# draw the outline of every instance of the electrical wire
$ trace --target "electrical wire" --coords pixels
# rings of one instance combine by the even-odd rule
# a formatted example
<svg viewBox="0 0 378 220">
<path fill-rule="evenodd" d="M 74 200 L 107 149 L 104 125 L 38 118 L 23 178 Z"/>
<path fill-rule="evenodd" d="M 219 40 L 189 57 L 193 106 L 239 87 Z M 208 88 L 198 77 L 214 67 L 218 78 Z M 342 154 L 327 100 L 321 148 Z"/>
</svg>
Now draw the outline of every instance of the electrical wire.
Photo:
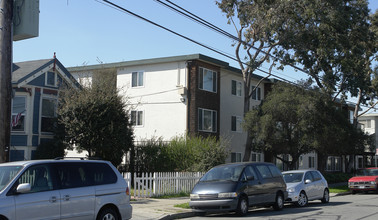
<svg viewBox="0 0 378 220">
<path fill-rule="evenodd" d="M 133 12 L 114 3 L 110 1 L 106 0 L 102 0 L 103 2 L 102 2 L 98 0 L 94 0 L 112 8 L 124 13 L 131 15 L 151 24 L 160 28 L 189 41 L 203 47 L 212 51 L 228 58 L 237 62 L 240 62 L 237 58 L 225 53 L 210 46 L 206 45 L 188 37 L 178 33 L 170 29 L 150 20 Z M 302 86 L 298 84 L 281 77 L 274 74 L 268 72 L 259 68 L 255 69 L 270 76 L 276 77 L 276 78 L 293 85 Z M 233 36 L 219 28 L 213 28 L 221 33 Z M 309 74 L 307 72 L 295 66 L 291 66 L 294 68 L 307 74 Z M 210 23 L 206 25 L 207 26 L 216 26 L 211 24 L 210 22 L 204 21 L 204 23 Z M 244 63 L 246 62 L 241 62 L 243 64 L 248 66 L 250 64 Z M 374 108 L 371 108 L 377 110 L 378 110 L 378 109 Z M 155 0 L 159 2 L 161 1 L 157 0 Z M 107 4 L 102 3 L 104 2 L 107 3 Z M 265 53 L 267 52 L 263 51 L 261 51 Z M 353 102 L 348 101 L 348 102 L 353 103 Z"/>
</svg>

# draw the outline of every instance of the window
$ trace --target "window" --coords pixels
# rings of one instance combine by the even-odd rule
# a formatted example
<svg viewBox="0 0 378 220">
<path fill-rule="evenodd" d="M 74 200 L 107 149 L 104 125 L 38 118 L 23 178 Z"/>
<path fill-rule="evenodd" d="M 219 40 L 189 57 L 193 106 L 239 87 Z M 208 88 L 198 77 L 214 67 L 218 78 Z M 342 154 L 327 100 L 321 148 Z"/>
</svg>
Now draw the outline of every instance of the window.
<svg viewBox="0 0 378 220">
<path fill-rule="evenodd" d="M 42 105 L 41 124 L 41 131 L 44 132 L 53 132 L 56 126 L 56 112 L 57 100 L 55 99 L 49 99 L 43 98 L 42 101 Z"/>
<path fill-rule="evenodd" d="M 24 96 L 17 96 L 13 98 L 11 122 L 11 125 L 12 131 L 24 131 L 25 129 L 25 125 L 26 101 L 26 97 Z"/>
<path fill-rule="evenodd" d="M 257 165 L 256 167 L 258 171 L 259 171 L 261 175 L 264 179 L 267 178 L 272 178 L 272 175 L 270 169 L 269 170 L 268 166 L 264 165 Z"/>
<path fill-rule="evenodd" d="M 55 73 L 53 72 L 47 72 L 46 75 L 46 85 L 49 86 L 54 86 L 55 88 L 56 84 L 56 78 L 57 78 Z"/>
<path fill-rule="evenodd" d="M 25 155 L 25 151 L 23 150 L 10 150 L 10 161 L 21 161 L 25 160 L 24 153 Z"/>
<path fill-rule="evenodd" d="M 144 86 L 144 72 L 132 72 L 132 87 L 139 87 Z"/>
<path fill-rule="evenodd" d="M 217 92 L 217 72 L 204 68 L 200 67 L 199 70 L 200 70 L 199 83 L 199 89 L 211 92 Z"/>
<path fill-rule="evenodd" d="M 311 156 L 309 156 L 308 159 L 308 168 L 314 168 L 315 166 L 315 157 Z"/>
<path fill-rule="evenodd" d="M 241 153 L 235 152 L 237 153 L 233 152 L 231 154 L 231 161 L 232 163 L 237 162 L 241 162 Z"/>
<path fill-rule="evenodd" d="M 316 171 L 311 171 L 311 173 L 314 179 L 314 181 L 317 181 L 322 179 L 321 175 Z"/>
<path fill-rule="evenodd" d="M 198 116 L 199 117 L 198 122 L 199 126 L 198 130 L 200 131 L 211 132 L 216 132 L 217 130 L 217 112 L 212 110 L 203 109 L 199 109 Z"/>
<path fill-rule="evenodd" d="M 242 88 L 242 83 L 239 81 L 232 80 L 232 84 L 231 88 L 232 86 L 231 91 L 232 95 L 239 96 L 240 98 L 241 94 Z"/>
<path fill-rule="evenodd" d="M 273 176 L 274 177 L 278 177 L 282 175 L 279 169 L 275 166 L 269 165 L 269 167 L 268 165 L 269 169 L 271 172 Z"/>
<path fill-rule="evenodd" d="M 252 162 L 262 162 L 262 154 L 260 153 L 252 153 Z"/>
<path fill-rule="evenodd" d="M 245 166 L 244 172 L 244 176 L 245 180 L 257 180 L 258 178 L 252 166 L 247 166 L 246 168 Z"/>
<path fill-rule="evenodd" d="M 143 124 L 143 111 L 131 111 L 131 124 L 135 126 L 142 126 Z"/>
<path fill-rule="evenodd" d="M 238 116 L 231 116 L 231 131 L 241 132 L 242 130 L 242 117 Z"/>
<path fill-rule="evenodd" d="M 52 178 L 50 172 L 50 166 L 46 165 L 37 165 L 31 167 L 26 170 L 18 180 L 17 184 L 29 183 L 31 187 L 31 193 L 34 192 L 38 192 L 51 190 L 53 189 Z"/>
<path fill-rule="evenodd" d="M 327 171 L 340 171 L 341 169 L 341 157 L 329 156 L 327 160 Z"/>
<path fill-rule="evenodd" d="M 252 99 L 255 100 L 261 100 L 261 88 L 259 87 L 256 88 L 255 86 L 252 86 L 252 90 L 254 90 L 252 93 Z"/>
</svg>

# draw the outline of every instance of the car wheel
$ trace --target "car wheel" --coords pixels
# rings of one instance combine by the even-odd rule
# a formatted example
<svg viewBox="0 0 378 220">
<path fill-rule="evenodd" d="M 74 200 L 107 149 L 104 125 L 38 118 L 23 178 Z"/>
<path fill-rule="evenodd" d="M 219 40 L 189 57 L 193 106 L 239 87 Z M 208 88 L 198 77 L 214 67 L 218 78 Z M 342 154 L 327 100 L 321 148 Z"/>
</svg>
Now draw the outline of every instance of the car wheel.
<svg viewBox="0 0 378 220">
<path fill-rule="evenodd" d="M 301 191 L 299 195 L 298 200 L 299 201 L 295 202 L 295 205 L 300 206 L 298 207 L 303 207 L 307 205 L 308 203 L 308 199 L 306 193 L 303 191 Z"/>
<path fill-rule="evenodd" d="M 236 212 L 237 215 L 242 216 L 246 215 L 248 211 L 248 201 L 246 197 L 243 196 L 239 198 L 239 200 Z"/>
<path fill-rule="evenodd" d="M 119 220 L 117 213 L 113 210 L 115 209 L 109 208 L 105 208 L 107 209 L 103 209 L 99 214 L 97 220 Z"/>
<path fill-rule="evenodd" d="M 357 193 L 356 190 L 352 190 L 352 194 L 356 194 Z"/>
<path fill-rule="evenodd" d="M 277 193 L 275 202 L 273 206 L 273 209 L 277 211 L 282 210 L 284 206 L 284 199 L 282 193 Z"/>
<path fill-rule="evenodd" d="M 327 189 L 324 190 L 323 198 L 321 200 L 322 203 L 328 203 L 330 199 L 329 190 Z"/>
</svg>

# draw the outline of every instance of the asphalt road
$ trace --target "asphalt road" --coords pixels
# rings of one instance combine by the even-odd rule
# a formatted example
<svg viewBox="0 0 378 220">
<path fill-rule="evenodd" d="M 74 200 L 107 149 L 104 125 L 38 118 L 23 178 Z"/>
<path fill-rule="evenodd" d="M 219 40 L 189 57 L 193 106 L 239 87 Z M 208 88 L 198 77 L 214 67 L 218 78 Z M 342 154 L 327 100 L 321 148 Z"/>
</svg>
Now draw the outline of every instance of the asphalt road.
<svg viewBox="0 0 378 220">
<path fill-rule="evenodd" d="M 219 219 L 228 219 L 232 218 L 239 219 L 250 219 L 257 220 L 255 219 L 284 220 L 294 219 L 303 220 L 343 220 L 347 219 L 354 220 L 378 220 L 378 194 L 368 193 L 370 194 L 360 194 L 331 197 L 330 203 L 327 204 L 323 204 L 319 201 L 311 201 L 307 207 L 299 208 L 290 204 L 285 205 L 285 208 L 281 211 L 275 211 L 270 208 L 251 208 L 247 216 L 243 217 L 236 217 L 233 213 L 223 214 L 218 214 L 188 218 L 187 219 L 199 220 L 206 219 L 216 220 Z"/>
</svg>

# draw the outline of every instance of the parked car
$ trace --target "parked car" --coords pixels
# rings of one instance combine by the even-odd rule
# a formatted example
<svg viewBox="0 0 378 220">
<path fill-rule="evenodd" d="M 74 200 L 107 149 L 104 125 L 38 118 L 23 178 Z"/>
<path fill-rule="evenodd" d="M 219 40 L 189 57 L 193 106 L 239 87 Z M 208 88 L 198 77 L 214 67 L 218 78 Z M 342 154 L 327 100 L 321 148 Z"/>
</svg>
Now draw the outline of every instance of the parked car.
<svg viewBox="0 0 378 220">
<path fill-rule="evenodd" d="M 358 169 L 355 176 L 349 179 L 348 182 L 348 186 L 351 191 L 355 194 L 357 192 L 365 192 L 374 191 L 378 192 L 378 170 L 377 166 L 372 168 Z"/>
<path fill-rule="evenodd" d="M 189 205 L 194 211 L 201 212 L 216 212 L 235 211 L 239 215 L 245 215 L 248 211 L 249 207 L 254 206 L 272 206 L 276 210 L 281 210 L 284 206 L 284 202 L 287 197 L 286 186 L 280 171 L 274 164 L 268 163 L 231 163 L 217 166 L 208 171 L 198 182 L 194 187 L 190 195 L 190 200 Z"/>
<path fill-rule="evenodd" d="M 110 162 L 93 160 L 37 160 L 33 161 L 26 161 L 12 162 L 0 164 L 0 219 L 19 220 L 26 219 L 30 220 L 45 219 L 98 219 L 102 220 L 107 219 L 123 220 L 132 218 L 132 208 L 130 204 L 130 200 L 129 189 L 126 182 L 118 171 Z"/>
<path fill-rule="evenodd" d="M 320 199 L 322 203 L 328 203 L 330 198 L 328 184 L 326 180 L 320 172 L 316 170 L 294 170 L 290 171 L 286 171 L 282 173 L 285 181 L 287 185 L 288 197 L 286 202 L 290 202 L 300 207 L 305 207 L 308 203 L 308 201 Z"/>
</svg>

